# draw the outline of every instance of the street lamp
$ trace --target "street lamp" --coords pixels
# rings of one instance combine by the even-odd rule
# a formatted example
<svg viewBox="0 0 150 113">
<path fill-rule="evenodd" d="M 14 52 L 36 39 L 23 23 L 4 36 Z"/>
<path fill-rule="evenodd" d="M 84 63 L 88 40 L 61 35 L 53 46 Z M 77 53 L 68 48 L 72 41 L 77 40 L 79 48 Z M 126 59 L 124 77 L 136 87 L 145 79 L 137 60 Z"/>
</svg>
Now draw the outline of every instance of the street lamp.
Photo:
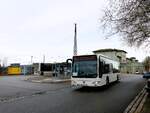
<svg viewBox="0 0 150 113">
<path fill-rule="evenodd" d="M 43 63 L 45 63 L 45 55 L 43 55 Z"/>
<path fill-rule="evenodd" d="M 33 62 L 33 56 L 31 56 L 31 65 Z"/>
</svg>

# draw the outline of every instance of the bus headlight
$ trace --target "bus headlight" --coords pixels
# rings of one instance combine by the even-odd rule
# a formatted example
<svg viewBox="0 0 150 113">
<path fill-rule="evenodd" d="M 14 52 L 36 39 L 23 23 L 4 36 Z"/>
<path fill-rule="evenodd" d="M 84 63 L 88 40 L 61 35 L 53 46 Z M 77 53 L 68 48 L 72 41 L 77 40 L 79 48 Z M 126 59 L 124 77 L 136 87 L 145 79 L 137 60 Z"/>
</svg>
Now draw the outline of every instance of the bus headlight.
<svg viewBox="0 0 150 113">
<path fill-rule="evenodd" d="M 75 81 L 71 81 L 72 84 L 76 84 L 76 82 Z"/>
<path fill-rule="evenodd" d="M 94 84 L 100 84 L 101 81 L 96 81 L 94 82 L 92 83 Z"/>
</svg>

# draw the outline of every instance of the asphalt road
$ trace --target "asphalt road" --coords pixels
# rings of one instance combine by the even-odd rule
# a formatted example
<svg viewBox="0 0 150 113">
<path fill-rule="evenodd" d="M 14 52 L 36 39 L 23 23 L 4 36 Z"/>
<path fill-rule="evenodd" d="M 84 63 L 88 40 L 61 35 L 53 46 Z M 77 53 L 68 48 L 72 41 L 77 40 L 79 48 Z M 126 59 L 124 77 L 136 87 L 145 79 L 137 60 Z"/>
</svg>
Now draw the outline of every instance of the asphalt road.
<svg viewBox="0 0 150 113">
<path fill-rule="evenodd" d="M 140 76 L 135 76 L 123 76 L 121 81 L 119 83 L 115 83 L 111 85 L 107 88 L 103 87 L 99 88 L 80 88 L 74 87 L 72 88 L 69 83 L 53 84 L 48 84 L 32 83 L 23 81 L 24 77 L 1 77 L 0 80 L 0 113 L 122 113 L 128 105 L 135 97 L 141 90 L 144 86 L 145 84 L 145 80 Z"/>
</svg>

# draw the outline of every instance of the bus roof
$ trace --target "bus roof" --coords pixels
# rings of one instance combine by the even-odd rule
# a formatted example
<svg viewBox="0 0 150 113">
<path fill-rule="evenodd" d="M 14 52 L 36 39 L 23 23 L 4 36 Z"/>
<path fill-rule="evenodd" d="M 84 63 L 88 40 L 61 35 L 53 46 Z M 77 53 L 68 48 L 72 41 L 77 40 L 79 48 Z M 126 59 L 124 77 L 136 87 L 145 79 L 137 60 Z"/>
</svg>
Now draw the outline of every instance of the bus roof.
<svg viewBox="0 0 150 113">
<path fill-rule="evenodd" d="M 80 60 L 78 61 L 83 60 L 96 60 L 97 59 L 97 55 L 80 55 L 76 56 L 73 56 L 73 60 L 77 61 Z"/>
<path fill-rule="evenodd" d="M 95 57 L 93 56 L 99 57 L 100 56 L 114 61 L 117 61 L 109 57 L 102 54 L 92 54 L 90 55 L 81 55 L 73 56 L 73 59 L 75 56 L 75 58 L 79 57 L 79 58 L 83 57 L 81 58 L 86 57 L 87 59 L 88 56 Z"/>
</svg>

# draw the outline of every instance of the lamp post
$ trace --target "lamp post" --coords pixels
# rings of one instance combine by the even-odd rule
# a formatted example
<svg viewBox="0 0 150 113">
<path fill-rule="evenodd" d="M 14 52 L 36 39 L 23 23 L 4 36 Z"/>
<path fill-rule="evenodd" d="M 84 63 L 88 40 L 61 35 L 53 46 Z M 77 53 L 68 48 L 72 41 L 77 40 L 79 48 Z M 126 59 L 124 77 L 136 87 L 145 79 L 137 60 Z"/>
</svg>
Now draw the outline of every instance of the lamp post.
<svg viewBox="0 0 150 113">
<path fill-rule="evenodd" d="M 45 63 L 45 55 L 43 55 L 43 63 Z"/>
<path fill-rule="evenodd" d="M 31 56 L 31 65 L 33 62 L 33 56 Z"/>
</svg>

